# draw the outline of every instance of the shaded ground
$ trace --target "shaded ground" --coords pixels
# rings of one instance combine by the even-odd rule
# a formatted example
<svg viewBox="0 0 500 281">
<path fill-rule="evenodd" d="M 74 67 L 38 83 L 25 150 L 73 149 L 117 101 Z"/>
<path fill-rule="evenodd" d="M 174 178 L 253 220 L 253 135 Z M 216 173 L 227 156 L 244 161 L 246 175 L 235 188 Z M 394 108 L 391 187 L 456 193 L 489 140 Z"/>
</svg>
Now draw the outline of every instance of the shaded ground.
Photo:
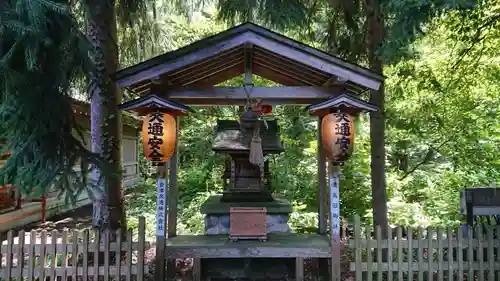
<svg viewBox="0 0 500 281">
<path fill-rule="evenodd" d="M 17 234 L 18 231 L 23 230 L 26 232 L 33 230 L 41 231 L 42 230 L 52 231 L 53 230 L 63 230 L 64 228 L 68 228 L 72 229 L 75 228 L 82 229 L 86 228 L 91 227 L 92 219 L 92 205 L 88 205 L 67 212 L 56 215 L 57 216 L 48 217 L 46 222 L 44 224 L 40 221 L 31 223 L 17 228 L 13 228 L 14 234 Z"/>
</svg>

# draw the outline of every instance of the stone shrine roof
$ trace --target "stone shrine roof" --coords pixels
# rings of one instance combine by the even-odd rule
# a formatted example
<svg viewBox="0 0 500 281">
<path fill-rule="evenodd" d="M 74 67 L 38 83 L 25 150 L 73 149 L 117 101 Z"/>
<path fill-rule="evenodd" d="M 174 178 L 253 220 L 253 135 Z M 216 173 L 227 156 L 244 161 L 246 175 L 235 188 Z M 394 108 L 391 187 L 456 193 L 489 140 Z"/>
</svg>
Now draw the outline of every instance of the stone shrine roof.
<svg viewBox="0 0 500 281">
<path fill-rule="evenodd" d="M 212 149 L 218 152 L 249 153 L 250 144 L 252 137 L 252 130 L 244 133 L 240 130 L 240 122 L 233 120 L 218 120 L 214 132 L 214 139 Z M 267 120 L 267 128 L 265 122 L 260 120 L 260 137 L 262 142 L 262 146 L 264 154 L 269 153 L 279 153 L 284 151 L 279 134 L 277 122 L 276 120 Z"/>
</svg>

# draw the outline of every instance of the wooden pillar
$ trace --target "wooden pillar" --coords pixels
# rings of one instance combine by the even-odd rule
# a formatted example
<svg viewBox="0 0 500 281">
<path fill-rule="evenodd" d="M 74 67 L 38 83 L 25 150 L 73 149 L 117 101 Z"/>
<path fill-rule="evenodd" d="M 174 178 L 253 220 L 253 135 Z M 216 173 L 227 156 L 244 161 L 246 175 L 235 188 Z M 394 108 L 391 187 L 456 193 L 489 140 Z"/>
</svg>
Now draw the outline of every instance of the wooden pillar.
<svg viewBox="0 0 500 281">
<path fill-rule="evenodd" d="M 193 259 L 192 276 L 192 281 L 201 281 L 201 259 L 199 258 L 195 258 Z"/>
<path fill-rule="evenodd" d="M 296 259 L 296 266 L 295 281 L 304 281 L 304 258 L 300 257 L 299 257 L 297 258 Z"/>
<path fill-rule="evenodd" d="M 178 191 L 177 181 L 178 167 L 178 147 L 179 139 L 178 141 L 179 133 L 179 124 L 180 118 L 176 116 L 176 130 L 177 134 L 176 139 L 177 139 L 176 143 L 175 150 L 169 162 L 170 168 L 169 182 L 169 186 L 168 217 L 168 236 L 169 238 L 177 236 L 177 225 Z"/>
<path fill-rule="evenodd" d="M 326 158 L 321 138 L 322 132 L 321 126 L 322 122 L 322 118 L 321 115 L 318 119 L 317 142 L 318 156 L 317 154 L 318 176 L 318 181 L 319 185 L 318 194 L 318 233 L 321 235 L 327 235 L 328 205 L 328 199 L 326 177 Z M 318 272 L 322 280 L 329 280 L 329 259 L 322 258 L 318 260 Z"/>
<path fill-rule="evenodd" d="M 166 163 L 160 163 L 157 169 L 157 202 L 156 235 L 156 253 L 155 276 L 155 280 L 165 280 L 165 252 L 166 236 L 165 238 L 166 230 L 166 218 L 167 200 L 166 196 L 168 187 L 167 178 L 168 172 L 168 168 Z"/>
<path fill-rule="evenodd" d="M 42 223 L 45 223 L 46 221 L 46 196 L 44 193 L 41 198 L 41 208 L 42 213 L 41 215 Z"/>
<path fill-rule="evenodd" d="M 331 162 L 329 166 L 329 183 L 330 197 L 330 227 L 332 260 L 331 261 L 331 281 L 340 281 L 341 268 L 340 265 L 340 197 L 340 191 L 339 187 L 340 177 L 340 163 L 336 162 Z"/>
<path fill-rule="evenodd" d="M 178 200 L 178 187 L 177 183 L 178 167 L 178 154 L 179 132 L 179 124 L 180 118 L 176 116 L 176 139 L 177 139 L 174 153 L 170 159 L 169 163 L 170 167 L 169 182 L 168 207 L 168 218 L 167 235 L 168 239 L 177 236 L 177 222 Z M 175 263 L 175 259 L 167 259 L 167 278 L 171 281 L 175 276 L 176 272 Z"/>
<path fill-rule="evenodd" d="M 467 220 L 467 224 L 470 226 L 474 226 L 474 217 L 473 208 L 473 204 L 469 202 L 466 203 Z"/>
<path fill-rule="evenodd" d="M 321 129 L 322 117 L 318 117 L 318 133 L 317 138 L 318 160 L 318 180 L 319 184 L 318 199 L 318 233 L 323 235 L 326 234 L 327 222 L 327 212 L 326 214 L 327 207 L 327 203 L 326 196 L 327 198 L 326 185 L 326 158 L 321 139 L 322 130 Z"/>
</svg>

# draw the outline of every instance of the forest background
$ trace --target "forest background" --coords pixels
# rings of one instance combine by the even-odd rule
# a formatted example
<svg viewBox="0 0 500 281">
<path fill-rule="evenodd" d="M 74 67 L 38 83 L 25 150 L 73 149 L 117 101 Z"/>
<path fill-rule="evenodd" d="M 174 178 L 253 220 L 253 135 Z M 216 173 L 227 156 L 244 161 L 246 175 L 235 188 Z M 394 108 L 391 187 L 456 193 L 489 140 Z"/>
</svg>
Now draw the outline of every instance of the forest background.
<svg viewBox="0 0 500 281">
<path fill-rule="evenodd" d="M 388 216 L 391 224 L 411 226 L 459 225 L 463 220 L 459 213 L 459 191 L 464 188 L 498 185 L 500 178 L 500 99 L 500 29 L 489 29 L 480 41 L 475 39 L 476 33 L 475 25 L 500 11 L 500 5 L 485 1 L 474 18 L 464 23 L 462 17 L 456 12 L 447 13 L 422 27 L 424 31 L 408 48 L 404 57 L 387 65 L 384 70 L 386 77 L 386 157 L 388 205 Z M 303 106 L 278 106 L 273 110 L 279 122 L 286 152 L 270 158 L 270 170 L 272 174 L 272 189 L 275 193 L 292 201 L 295 210 L 290 219 L 294 231 L 313 231 L 317 225 L 317 192 L 318 188 L 316 148 L 316 119 L 303 112 Z M 199 211 L 200 204 L 210 195 L 222 190 L 223 157 L 211 151 L 212 132 L 217 118 L 237 118 L 237 107 L 202 107 L 181 121 L 179 182 L 180 190 L 180 218 L 178 232 L 203 233 L 203 218 Z M 131 65 L 158 54 L 178 48 L 233 26 L 216 20 L 218 15 L 215 6 L 188 13 L 171 13 L 173 7 L 166 5 L 158 18 L 158 26 L 161 40 L 156 42 L 143 42 L 142 57 L 127 56 L 126 48 L 121 56 L 123 66 Z M 354 155 L 345 165 L 341 182 L 341 213 L 348 220 L 356 213 L 371 221 L 369 116 L 362 116 L 357 123 Z M 145 214 L 150 225 L 154 225 L 156 190 L 153 179 L 149 179 L 130 194 L 126 209 L 133 225 L 133 216 Z M 327 19 L 319 19 L 308 29 L 286 29 L 282 31 L 285 35 L 328 52 L 328 42 L 313 40 L 326 32 Z M 153 172 L 149 163 L 143 159 L 141 167 L 146 178 Z M 242 85 L 243 77 L 238 77 L 224 84 L 237 86 Z M 257 85 L 271 85 L 270 81 L 254 76 Z"/>
<path fill-rule="evenodd" d="M 415 226 L 459 225 L 463 220 L 459 213 L 459 190 L 471 187 L 499 186 L 500 177 L 500 3 L 496 0 L 481 0 L 468 7 L 468 1 L 381 1 L 382 11 L 392 11 L 391 16 L 385 15 L 389 32 L 377 54 L 384 58 L 385 92 L 385 163 L 388 203 L 389 224 Z M 370 62 L 365 53 L 366 20 L 358 16 L 364 6 L 358 1 L 292 1 L 285 4 L 281 1 L 163 1 L 142 7 L 143 14 L 136 14 L 136 24 L 118 25 L 116 46 L 119 54 L 119 68 L 124 68 L 222 31 L 246 20 L 250 20 L 299 41 L 367 67 Z M 272 189 L 275 194 L 289 199 L 294 206 L 291 223 L 295 231 L 315 231 L 317 224 L 317 193 L 318 189 L 316 128 L 317 120 L 303 111 L 303 106 L 278 106 L 272 109 L 279 122 L 285 152 L 270 158 Z M 181 119 L 179 145 L 179 180 L 180 196 L 178 233 L 199 233 L 203 231 L 203 217 L 199 212 L 200 204 L 210 195 L 222 191 L 223 157 L 211 151 L 212 132 L 217 118 L 237 118 L 238 107 L 195 107 L 196 112 Z M 356 123 L 356 136 L 354 154 L 344 167 L 341 182 L 341 213 L 347 220 L 357 213 L 368 221 L 372 220 L 372 197 L 370 171 L 370 125 L 368 116 L 361 116 Z M 8 120 L 4 135 L 12 144 L 7 150 L 22 145 L 26 152 L 14 158 L 0 177 L 7 182 L 9 173 L 22 171 L 25 180 L 33 178 L 34 170 L 44 174 L 44 161 L 35 162 L 37 166 L 17 167 L 29 153 L 38 154 L 38 145 L 26 146 L 26 135 L 36 138 L 29 126 L 11 126 L 31 120 L 25 115 L 17 115 L 9 101 L 24 102 L 40 108 L 29 95 L 10 95 L 3 87 L 4 102 L 0 110 L 2 121 Z M 136 226 L 138 214 L 145 216 L 150 227 L 155 226 L 156 188 L 151 176 L 154 170 L 141 152 L 141 175 L 144 181 L 126 194 L 124 201 L 128 226 Z M 93 1 L 77 1 L 71 6 L 81 29 L 88 33 L 84 7 Z M 89 101 L 85 84 L 78 81 L 71 86 L 73 97 Z M 3 27 L 22 37 L 32 31 L 2 20 Z M 16 1 L 23 4 L 36 3 L 58 10 L 52 1 Z M 242 86 L 243 77 L 235 77 L 223 85 Z M 36 57 L 36 53 L 30 53 L 31 41 L 26 41 L 27 47 L 21 57 Z M 272 85 L 271 81 L 255 76 L 255 85 Z M 307 14 L 289 3 L 308 3 Z M 53 155 L 60 156 L 53 139 L 41 139 L 54 146 Z M 254 5 L 251 15 L 242 13 L 246 6 Z M 6 69 L 3 64 L 10 59 L 10 53 L 3 54 L 2 71 Z M 73 145 L 79 149 L 78 143 L 60 143 L 67 149 Z M 65 56 L 56 50 L 48 55 Z M 134 98 L 124 91 L 124 100 Z M 118 17 L 127 20 L 118 8 Z M 53 112 L 46 120 L 54 120 Z M 27 18 L 33 22 L 40 22 L 35 18 Z M 150 228 L 147 235 L 155 235 Z M 50 151 L 44 151 L 45 160 Z M 24 85 L 25 77 L 18 81 Z M 121 1 L 130 4 L 135 1 Z"/>
</svg>

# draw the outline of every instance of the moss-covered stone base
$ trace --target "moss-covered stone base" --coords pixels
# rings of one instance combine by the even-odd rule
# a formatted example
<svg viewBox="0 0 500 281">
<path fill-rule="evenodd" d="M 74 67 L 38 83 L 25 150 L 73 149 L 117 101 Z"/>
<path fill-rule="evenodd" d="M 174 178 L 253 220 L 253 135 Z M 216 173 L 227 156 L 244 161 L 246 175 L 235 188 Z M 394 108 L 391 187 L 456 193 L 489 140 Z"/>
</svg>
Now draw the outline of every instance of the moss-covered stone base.
<svg viewBox="0 0 500 281">
<path fill-rule="evenodd" d="M 205 214 L 205 234 L 210 235 L 225 234 L 229 234 L 230 224 L 230 218 L 229 213 L 231 207 L 263 207 L 267 208 L 267 227 L 268 233 L 281 232 L 289 232 L 290 228 L 288 224 L 289 215 L 292 211 L 292 206 L 287 200 L 281 199 L 277 199 L 271 202 L 225 202 L 221 201 L 222 195 L 216 195 L 208 198 L 202 205 L 200 210 L 202 214 Z"/>
<path fill-rule="evenodd" d="M 275 200 L 270 202 L 256 202 L 252 201 L 240 202 L 225 202 L 221 201 L 222 195 L 215 195 L 210 197 L 201 205 L 200 212 L 203 214 L 218 215 L 222 215 L 229 214 L 230 207 L 267 207 L 267 214 L 289 214 L 293 211 L 291 203 L 287 200 L 279 198 L 275 198 Z"/>
</svg>

